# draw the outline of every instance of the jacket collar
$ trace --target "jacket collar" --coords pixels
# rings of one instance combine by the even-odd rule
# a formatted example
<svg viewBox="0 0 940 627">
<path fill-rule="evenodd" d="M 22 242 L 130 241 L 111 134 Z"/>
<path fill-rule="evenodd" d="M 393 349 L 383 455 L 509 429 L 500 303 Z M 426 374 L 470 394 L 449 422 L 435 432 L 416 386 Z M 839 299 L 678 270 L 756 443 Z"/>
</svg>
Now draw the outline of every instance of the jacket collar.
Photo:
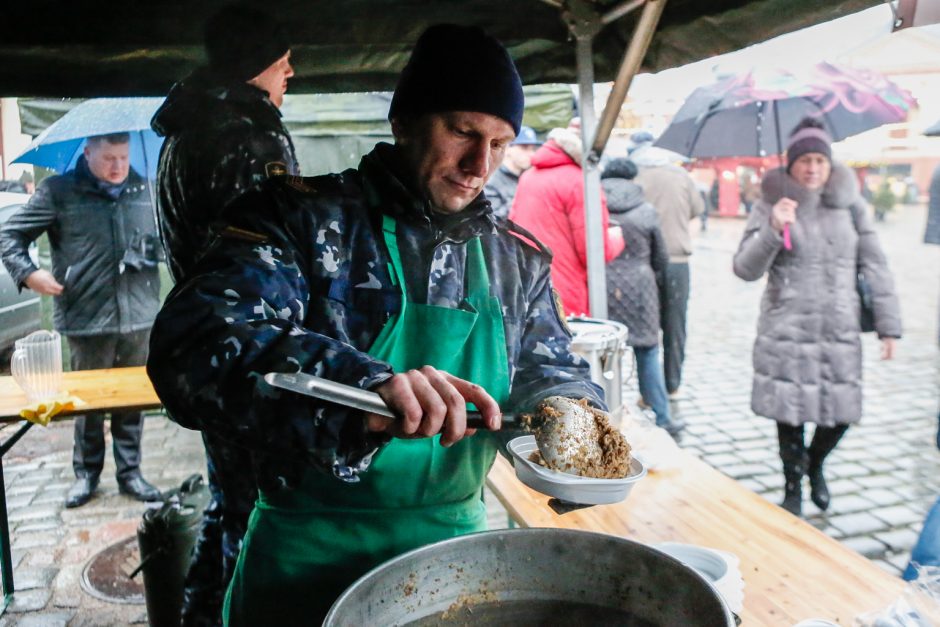
<svg viewBox="0 0 940 627">
<path fill-rule="evenodd" d="M 788 197 L 803 205 L 809 202 L 820 202 L 824 206 L 839 208 L 847 207 L 859 198 L 858 182 L 851 170 L 846 166 L 834 161 L 829 178 L 822 190 L 812 191 L 803 186 L 787 173 L 785 168 L 777 168 L 766 173 L 761 183 L 762 194 L 763 200 L 771 206 L 784 197 Z"/>
<path fill-rule="evenodd" d="M 428 200 L 413 190 L 408 178 L 406 166 L 397 146 L 382 142 L 376 145 L 372 151 L 363 157 L 358 168 L 363 180 L 366 198 L 369 207 L 394 219 L 431 230 L 436 238 L 445 237 L 459 242 L 493 230 L 494 226 L 491 206 L 482 192 L 463 210 L 455 214 L 442 214 L 433 211 Z"/>
<path fill-rule="evenodd" d="M 139 186 L 143 184 L 143 179 L 133 168 L 129 168 L 128 176 L 122 183 L 115 185 L 102 181 L 93 175 L 88 166 L 86 158 L 82 154 L 76 163 L 74 173 L 76 180 L 90 192 L 103 196 L 112 200 L 116 200 L 124 194 L 136 191 Z M 116 193 L 109 193 L 109 190 L 116 190 Z"/>
</svg>

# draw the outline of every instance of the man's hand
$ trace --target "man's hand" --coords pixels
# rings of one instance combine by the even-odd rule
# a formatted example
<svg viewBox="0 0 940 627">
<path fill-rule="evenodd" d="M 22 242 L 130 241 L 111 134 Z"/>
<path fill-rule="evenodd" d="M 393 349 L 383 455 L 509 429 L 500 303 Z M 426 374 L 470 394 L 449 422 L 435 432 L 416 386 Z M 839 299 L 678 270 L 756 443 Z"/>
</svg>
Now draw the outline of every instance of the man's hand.
<svg viewBox="0 0 940 627">
<path fill-rule="evenodd" d="M 411 439 L 434 436 L 440 432 L 442 445 L 449 446 L 466 436 L 473 435 L 476 429 L 466 429 L 466 403 L 473 403 L 480 412 L 490 430 L 498 430 L 501 425 L 501 414 L 498 404 L 482 387 L 429 366 L 425 366 L 419 369 L 397 374 L 374 390 L 401 419 L 391 419 L 373 414 L 367 414 L 367 425 L 370 431 L 384 431 L 395 437 Z"/>
<path fill-rule="evenodd" d="M 783 197 L 772 207 L 770 219 L 772 227 L 776 230 L 782 233 L 785 225 L 795 223 L 796 219 L 796 210 L 798 203 L 792 199 Z"/>
<path fill-rule="evenodd" d="M 25 285 L 30 289 L 40 294 L 54 296 L 62 295 L 64 288 L 54 277 L 49 271 L 43 269 L 39 269 L 28 275 L 25 280 Z"/>
</svg>

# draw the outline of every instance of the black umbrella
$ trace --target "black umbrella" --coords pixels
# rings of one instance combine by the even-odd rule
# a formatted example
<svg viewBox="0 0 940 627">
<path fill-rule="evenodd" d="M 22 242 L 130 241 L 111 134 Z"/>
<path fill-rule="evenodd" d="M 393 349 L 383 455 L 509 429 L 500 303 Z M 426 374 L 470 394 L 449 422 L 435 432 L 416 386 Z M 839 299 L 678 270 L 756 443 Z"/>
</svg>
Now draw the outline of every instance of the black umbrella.
<svg viewBox="0 0 940 627">
<path fill-rule="evenodd" d="M 785 147 L 784 141 L 796 125 L 805 117 L 817 118 L 836 141 L 888 123 L 904 121 L 914 101 L 911 95 L 878 73 L 821 62 L 805 73 L 785 71 L 762 72 L 756 71 L 725 78 L 713 84 L 696 89 L 685 102 L 655 145 L 696 158 L 763 156 L 783 154 Z"/>
</svg>

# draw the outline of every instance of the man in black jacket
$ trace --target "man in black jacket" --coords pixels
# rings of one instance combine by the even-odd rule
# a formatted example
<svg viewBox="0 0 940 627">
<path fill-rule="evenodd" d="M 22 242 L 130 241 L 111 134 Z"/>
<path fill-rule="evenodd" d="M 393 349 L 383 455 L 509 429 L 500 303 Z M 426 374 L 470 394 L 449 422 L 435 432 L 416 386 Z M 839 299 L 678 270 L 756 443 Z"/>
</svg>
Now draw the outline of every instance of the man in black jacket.
<svg viewBox="0 0 940 627">
<path fill-rule="evenodd" d="M 208 63 L 174 86 L 151 123 L 157 133 L 166 137 L 158 165 L 158 211 L 161 233 L 171 272 L 177 283 L 185 279 L 209 242 L 209 227 L 229 202 L 267 177 L 298 173 L 293 144 L 281 121 L 280 109 L 289 77 L 293 76 L 288 39 L 284 27 L 268 14 L 243 4 L 227 5 L 205 24 L 205 45 Z M 203 433 L 212 500 L 206 510 L 184 593 L 183 625 L 210 625 L 219 623 L 223 596 L 231 576 L 257 492 L 250 454 L 211 435 Z"/>
<path fill-rule="evenodd" d="M 0 232 L 0 255 L 15 284 L 54 297 L 54 327 L 68 339 L 73 370 L 145 365 L 147 358 L 150 329 L 159 306 L 158 244 L 147 182 L 129 166 L 129 134 L 121 133 L 90 138 L 74 170 L 44 180 L 27 204 L 8 220 Z M 143 478 L 139 469 L 143 417 L 139 411 L 111 413 L 111 430 L 119 491 L 141 501 L 159 500 L 161 493 Z M 104 413 L 93 413 L 75 418 L 73 466 L 77 480 L 67 494 L 66 507 L 78 507 L 89 501 L 97 486 L 105 458 Z M 52 272 L 37 268 L 27 251 L 30 244 L 44 232 L 49 235 L 52 257 Z"/>
</svg>

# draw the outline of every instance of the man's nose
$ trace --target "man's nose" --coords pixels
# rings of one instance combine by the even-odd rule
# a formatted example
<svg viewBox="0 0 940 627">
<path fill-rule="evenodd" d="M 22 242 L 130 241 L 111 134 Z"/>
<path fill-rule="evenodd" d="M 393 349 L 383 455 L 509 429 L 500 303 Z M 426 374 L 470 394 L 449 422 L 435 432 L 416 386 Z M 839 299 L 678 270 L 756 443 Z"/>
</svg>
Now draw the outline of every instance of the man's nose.
<svg viewBox="0 0 940 627">
<path fill-rule="evenodd" d="M 470 148 L 463 158 L 461 165 L 465 172 L 477 178 L 485 178 L 489 172 L 490 166 L 490 151 L 488 145 L 484 142 L 475 142 L 472 148 Z"/>
<path fill-rule="evenodd" d="M 290 78 L 295 75 L 294 69 L 290 63 L 289 64 L 288 62 L 286 71 L 285 78 Z"/>
</svg>

